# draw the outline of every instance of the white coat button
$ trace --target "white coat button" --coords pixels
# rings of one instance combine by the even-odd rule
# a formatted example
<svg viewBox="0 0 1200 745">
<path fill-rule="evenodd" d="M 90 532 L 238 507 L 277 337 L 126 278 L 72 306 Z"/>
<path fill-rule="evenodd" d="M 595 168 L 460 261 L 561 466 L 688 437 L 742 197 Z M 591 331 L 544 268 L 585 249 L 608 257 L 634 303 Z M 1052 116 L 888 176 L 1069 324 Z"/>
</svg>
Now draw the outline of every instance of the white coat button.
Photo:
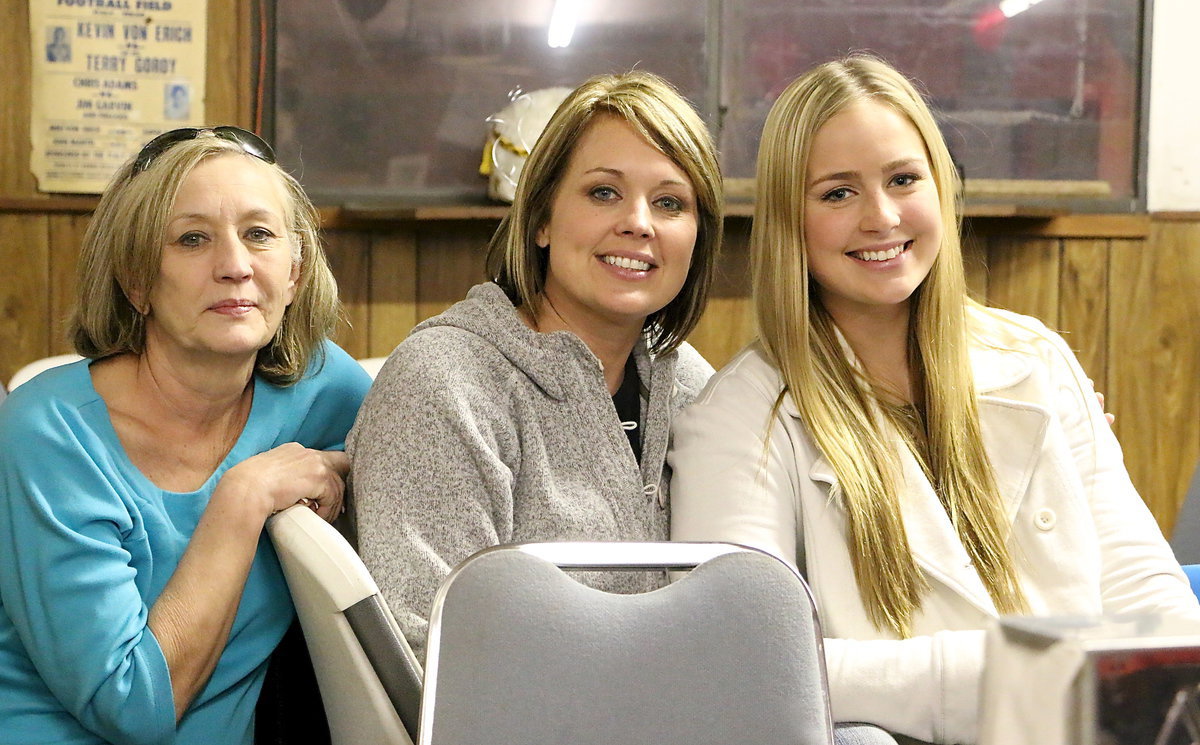
<svg viewBox="0 0 1200 745">
<path fill-rule="evenodd" d="M 1034 518 L 1035 526 L 1040 530 L 1045 531 L 1049 531 L 1053 529 L 1056 523 L 1056 514 L 1053 509 L 1047 508 L 1042 508 L 1035 513 Z"/>
<path fill-rule="evenodd" d="M 650 497 L 655 496 L 658 492 L 658 486 L 655 484 L 646 484 L 643 488 L 643 492 L 645 496 Z"/>
</svg>

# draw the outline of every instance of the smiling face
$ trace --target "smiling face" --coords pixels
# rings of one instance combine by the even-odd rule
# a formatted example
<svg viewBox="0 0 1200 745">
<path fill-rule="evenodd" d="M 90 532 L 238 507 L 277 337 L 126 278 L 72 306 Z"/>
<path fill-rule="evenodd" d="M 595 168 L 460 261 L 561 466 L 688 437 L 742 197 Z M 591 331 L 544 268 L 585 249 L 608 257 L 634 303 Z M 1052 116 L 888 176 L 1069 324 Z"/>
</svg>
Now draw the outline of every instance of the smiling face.
<svg viewBox="0 0 1200 745">
<path fill-rule="evenodd" d="M 812 143 L 805 183 L 805 237 L 809 270 L 818 285 L 821 301 L 835 319 L 846 313 L 865 314 L 906 310 L 909 299 L 927 276 L 938 253 L 943 232 L 939 200 L 923 140 L 915 127 L 904 115 L 884 104 L 867 100 L 856 103 L 829 119 L 817 132 Z"/>
<path fill-rule="evenodd" d="M 137 298 L 130 298 L 146 311 L 146 347 L 170 354 L 182 354 L 196 358 L 214 355 L 240 357 L 252 363 L 258 351 L 271 341 L 296 290 L 300 264 L 293 261 L 294 240 L 288 229 L 285 188 L 264 163 L 243 154 L 214 155 L 198 164 L 182 182 L 167 221 L 160 270 L 144 303 Z"/>
<path fill-rule="evenodd" d="M 624 120 L 611 116 L 598 116 L 576 143 L 552 201 L 549 222 L 537 231 L 537 245 L 550 250 L 543 292 L 545 299 L 538 321 L 556 313 L 569 328 L 589 334 L 617 328 L 637 335 L 647 316 L 666 306 L 679 292 L 686 280 L 697 235 L 697 205 L 693 186 L 681 168 L 647 142 Z"/>
</svg>

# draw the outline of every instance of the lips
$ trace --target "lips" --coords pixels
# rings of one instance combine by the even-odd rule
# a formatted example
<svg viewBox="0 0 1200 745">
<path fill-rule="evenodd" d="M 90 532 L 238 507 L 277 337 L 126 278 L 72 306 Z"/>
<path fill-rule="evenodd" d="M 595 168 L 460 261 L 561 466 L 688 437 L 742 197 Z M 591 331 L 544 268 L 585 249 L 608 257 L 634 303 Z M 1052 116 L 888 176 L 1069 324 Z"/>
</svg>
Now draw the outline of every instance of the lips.
<svg viewBox="0 0 1200 745">
<path fill-rule="evenodd" d="M 245 312 L 258 306 L 255 302 L 245 299 L 229 299 L 221 301 L 210 306 L 209 309 L 215 311 L 229 313 Z"/>
</svg>

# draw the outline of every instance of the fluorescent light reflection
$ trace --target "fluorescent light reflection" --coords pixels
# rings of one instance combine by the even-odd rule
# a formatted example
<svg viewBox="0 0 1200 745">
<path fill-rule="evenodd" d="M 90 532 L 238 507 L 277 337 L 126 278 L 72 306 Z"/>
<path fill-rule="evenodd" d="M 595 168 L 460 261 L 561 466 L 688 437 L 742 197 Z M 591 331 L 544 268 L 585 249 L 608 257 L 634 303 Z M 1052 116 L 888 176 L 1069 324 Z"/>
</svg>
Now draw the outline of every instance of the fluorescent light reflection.
<svg viewBox="0 0 1200 745">
<path fill-rule="evenodd" d="M 999 5 L 1000 12 L 1007 18 L 1011 18 L 1027 10 L 1043 1 L 1041 0 L 1002 0 Z"/>
<path fill-rule="evenodd" d="M 555 0 L 549 25 L 547 43 L 550 48 L 566 48 L 571 42 L 578 18 L 579 12 L 580 0 Z"/>
</svg>

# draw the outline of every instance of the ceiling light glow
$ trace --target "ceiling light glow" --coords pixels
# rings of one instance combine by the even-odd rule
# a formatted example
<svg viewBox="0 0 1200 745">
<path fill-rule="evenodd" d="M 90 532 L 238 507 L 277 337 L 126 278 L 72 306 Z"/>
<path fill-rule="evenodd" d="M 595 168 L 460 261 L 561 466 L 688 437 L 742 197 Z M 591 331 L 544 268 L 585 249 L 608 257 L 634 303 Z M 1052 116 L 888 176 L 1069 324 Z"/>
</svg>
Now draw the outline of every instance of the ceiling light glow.
<svg viewBox="0 0 1200 745">
<path fill-rule="evenodd" d="M 550 48 L 564 48 L 570 45 L 576 25 L 579 13 L 580 0 L 555 0 L 549 25 L 547 43 Z"/>
<path fill-rule="evenodd" d="M 1001 13 L 1007 18 L 1011 18 L 1027 10 L 1043 1 L 1041 0 L 1002 0 L 999 5 Z"/>
</svg>

